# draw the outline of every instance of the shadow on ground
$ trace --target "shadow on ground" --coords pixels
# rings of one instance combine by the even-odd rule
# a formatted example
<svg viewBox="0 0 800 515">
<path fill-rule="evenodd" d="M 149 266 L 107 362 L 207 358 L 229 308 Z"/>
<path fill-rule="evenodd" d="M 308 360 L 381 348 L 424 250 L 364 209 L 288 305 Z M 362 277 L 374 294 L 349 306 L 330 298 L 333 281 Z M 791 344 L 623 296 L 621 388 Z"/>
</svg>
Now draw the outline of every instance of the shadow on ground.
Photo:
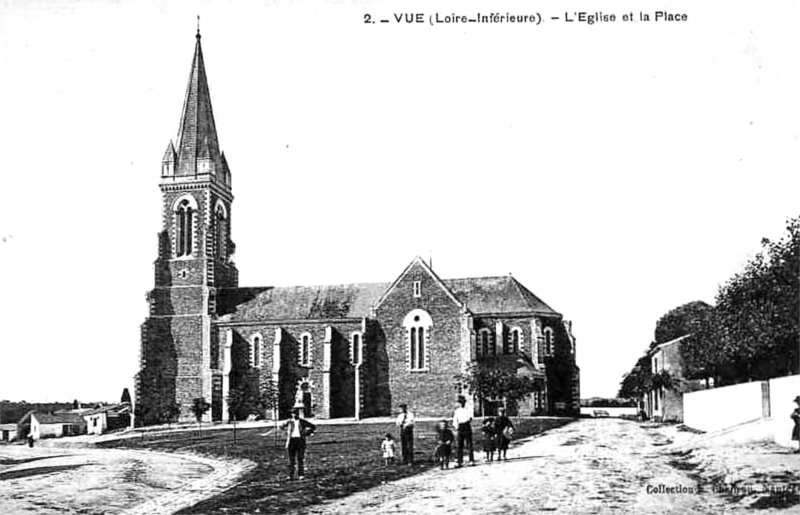
<svg viewBox="0 0 800 515">
<path fill-rule="evenodd" d="M 75 464 L 71 465 L 51 466 L 29 468 L 25 469 L 8 471 L 0 473 L 0 481 L 23 478 L 52 473 L 75 469 L 83 466 L 85 464 Z"/>
<path fill-rule="evenodd" d="M 12 466 L 26 463 L 40 460 L 56 458 L 66 456 L 64 455 L 49 455 L 47 456 L 41 456 L 25 458 L 16 459 L 10 458 L 0 458 L 0 466 Z"/>
</svg>

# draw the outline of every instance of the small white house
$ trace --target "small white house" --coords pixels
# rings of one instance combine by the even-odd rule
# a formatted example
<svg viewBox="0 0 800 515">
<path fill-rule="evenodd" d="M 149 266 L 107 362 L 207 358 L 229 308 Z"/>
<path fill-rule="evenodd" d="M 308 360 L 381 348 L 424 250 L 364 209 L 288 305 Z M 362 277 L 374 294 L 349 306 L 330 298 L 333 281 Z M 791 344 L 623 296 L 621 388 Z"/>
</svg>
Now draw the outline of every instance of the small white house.
<svg viewBox="0 0 800 515">
<path fill-rule="evenodd" d="M 17 424 L 0 424 L 0 441 L 10 442 L 16 438 L 17 432 Z"/>
<path fill-rule="evenodd" d="M 44 414 L 34 411 L 30 411 L 17 423 L 20 437 L 26 437 L 30 434 L 35 439 L 78 435 L 84 433 L 86 427 L 84 422 L 80 415 L 73 413 Z"/>
<path fill-rule="evenodd" d="M 130 404 L 125 403 L 116 405 L 102 406 L 82 414 L 82 416 L 86 424 L 88 434 L 103 434 L 105 431 L 127 427 L 130 421 L 131 408 Z"/>
</svg>

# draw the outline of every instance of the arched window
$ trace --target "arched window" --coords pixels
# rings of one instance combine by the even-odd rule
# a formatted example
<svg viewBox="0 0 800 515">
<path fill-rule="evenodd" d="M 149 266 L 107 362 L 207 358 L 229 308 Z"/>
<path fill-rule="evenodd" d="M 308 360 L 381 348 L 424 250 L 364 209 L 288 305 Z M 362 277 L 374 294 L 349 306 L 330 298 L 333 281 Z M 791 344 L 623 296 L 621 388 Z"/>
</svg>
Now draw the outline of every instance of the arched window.
<svg viewBox="0 0 800 515">
<path fill-rule="evenodd" d="M 262 358 L 261 360 L 262 350 L 262 339 L 260 334 L 254 336 L 252 340 L 251 352 L 252 352 L 251 360 L 253 368 L 261 368 L 262 364 Z"/>
<path fill-rule="evenodd" d="M 305 333 L 301 335 L 299 349 L 299 359 L 300 365 L 305 366 L 310 366 L 311 360 L 311 336 L 309 333 Z"/>
<path fill-rule="evenodd" d="M 194 227 L 195 214 L 197 210 L 196 202 L 192 196 L 184 196 L 176 201 L 174 207 L 175 253 L 176 257 L 182 257 L 191 256 L 193 249 Z"/>
<path fill-rule="evenodd" d="M 351 334 L 351 351 L 350 355 L 352 364 L 357 365 L 361 363 L 362 357 L 362 340 L 361 333 L 356 332 Z"/>
<path fill-rule="evenodd" d="M 555 347 L 553 329 L 549 327 L 544 329 L 544 352 L 546 356 L 553 356 Z"/>
<path fill-rule="evenodd" d="M 489 329 L 484 328 L 479 331 L 478 338 L 478 356 L 481 357 L 493 355 L 494 354 L 490 354 L 491 333 Z"/>
<path fill-rule="evenodd" d="M 412 369 L 416 368 L 416 364 L 418 363 L 418 348 L 417 327 L 410 327 L 410 361 Z"/>
<path fill-rule="evenodd" d="M 429 369 L 430 355 L 430 342 L 432 326 L 432 320 L 429 314 L 423 310 L 415 309 L 408 314 L 405 318 L 403 324 L 406 331 L 409 369 L 415 371 L 424 371 Z"/>
<path fill-rule="evenodd" d="M 227 253 L 228 226 L 227 215 L 224 205 L 220 202 L 218 202 L 216 208 L 215 214 L 216 230 L 215 236 L 216 242 L 215 248 L 217 257 L 221 259 L 225 257 Z"/>
<path fill-rule="evenodd" d="M 508 347 L 505 352 L 508 354 L 518 354 L 523 343 L 522 332 L 521 328 L 513 328 L 511 331 L 509 336 Z"/>
<path fill-rule="evenodd" d="M 422 369 L 426 368 L 425 357 L 425 350 L 426 345 L 425 334 L 426 331 L 424 327 L 418 327 L 417 334 L 418 339 L 417 350 L 417 360 L 416 365 L 414 368 L 418 369 Z"/>
</svg>

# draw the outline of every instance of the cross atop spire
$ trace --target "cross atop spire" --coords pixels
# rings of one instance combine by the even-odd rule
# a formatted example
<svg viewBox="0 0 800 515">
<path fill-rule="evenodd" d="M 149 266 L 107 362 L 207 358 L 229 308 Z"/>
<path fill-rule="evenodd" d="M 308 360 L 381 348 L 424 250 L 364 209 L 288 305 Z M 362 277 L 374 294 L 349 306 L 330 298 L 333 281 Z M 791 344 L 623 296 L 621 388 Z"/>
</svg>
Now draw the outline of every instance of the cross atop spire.
<svg viewBox="0 0 800 515">
<path fill-rule="evenodd" d="M 199 29 L 199 15 L 198 18 L 198 30 L 194 55 L 186 92 L 178 134 L 175 147 L 175 157 L 174 176 L 194 176 L 204 174 L 212 174 L 224 182 L 229 183 L 229 177 L 221 158 L 202 52 Z"/>
</svg>

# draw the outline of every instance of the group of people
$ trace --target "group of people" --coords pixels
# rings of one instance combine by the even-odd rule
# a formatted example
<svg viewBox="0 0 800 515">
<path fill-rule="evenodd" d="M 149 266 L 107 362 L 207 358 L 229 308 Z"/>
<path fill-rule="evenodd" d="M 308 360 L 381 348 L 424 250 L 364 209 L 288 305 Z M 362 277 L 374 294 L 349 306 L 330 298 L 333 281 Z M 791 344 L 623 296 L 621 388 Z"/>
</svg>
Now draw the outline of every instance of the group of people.
<svg viewBox="0 0 800 515">
<path fill-rule="evenodd" d="M 437 427 L 438 444 L 433 456 L 443 469 L 449 468 L 453 450 L 453 444 L 456 443 L 456 467 L 463 466 L 465 450 L 470 464 L 475 465 L 472 427 L 473 417 L 471 410 L 467 409 L 465 396 L 459 396 L 452 418 L 452 430 L 449 420 L 442 420 Z M 295 408 L 292 412 L 291 418 L 280 426 L 287 432 L 285 446 L 288 456 L 290 478 L 304 479 L 306 439 L 316 431 L 316 426 L 300 416 L 299 409 Z M 483 422 L 484 448 L 487 462 L 494 461 L 495 451 L 499 460 L 505 460 L 510 441 L 513 435 L 514 425 L 505 413 L 505 408 L 500 407 L 497 417 L 488 418 Z M 406 465 L 414 464 L 414 435 L 415 417 L 406 404 L 401 404 L 399 414 L 396 419 L 396 425 L 399 429 L 402 463 Z M 393 465 L 396 452 L 396 446 L 393 434 L 387 433 L 381 443 L 381 453 L 385 466 Z"/>
<path fill-rule="evenodd" d="M 500 407 L 496 418 L 489 417 L 484 420 L 482 430 L 484 437 L 484 443 L 485 461 L 490 462 L 494 461 L 495 452 L 497 452 L 497 459 L 507 461 L 507 452 L 509 445 L 514 433 L 514 426 L 510 419 L 505 415 L 505 408 Z"/>
<path fill-rule="evenodd" d="M 468 451 L 469 463 L 475 465 L 472 429 L 473 415 L 466 407 L 466 397 L 458 396 L 458 405 L 453 414 L 452 423 L 453 431 L 448 420 L 442 420 L 437 426 L 438 444 L 434 454 L 442 469 L 448 468 L 452 457 L 452 446 L 455 441 L 457 446 L 456 455 L 457 468 L 463 465 L 464 451 Z M 304 479 L 304 462 L 307 437 L 313 435 L 316 430 L 315 425 L 299 416 L 299 409 L 294 408 L 290 419 L 280 426 L 286 431 L 286 441 L 285 446 L 288 452 L 290 478 L 295 477 L 295 471 L 298 479 Z M 493 461 L 497 452 L 497 460 L 507 460 L 507 451 L 515 429 L 512 421 L 506 416 L 505 408 L 500 407 L 497 416 L 484 419 L 482 428 L 485 459 L 488 463 Z M 413 465 L 415 417 L 406 404 L 401 404 L 396 424 L 400 432 L 402 464 Z M 388 432 L 381 443 L 381 453 L 386 466 L 393 464 L 396 452 L 394 437 Z M 798 406 L 790 416 L 795 423 L 792 433 L 792 440 L 800 442 L 800 395 L 793 400 Z M 33 438 L 29 435 L 28 444 L 33 447 Z"/>
<path fill-rule="evenodd" d="M 473 416 L 470 410 L 466 408 L 466 399 L 462 396 L 458 396 L 458 405 L 453 415 L 451 430 L 449 420 L 442 420 L 437 426 L 438 444 L 433 457 L 439 462 L 442 469 L 448 468 L 452 457 L 452 445 L 456 443 L 456 457 L 457 467 L 463 466 L 464 453 L 466 449 L 471 466 L 475 464 L 472 427 Z M 493 461 L 495 450 L 498 454 L 498 459 L 506 460 L 509 443 L 513 436 L 514 426 L 512 422 L 505 414 L 505 408 L 500 407 L 498 417 L 486 419 L 483 427 L 486 461 Z M 406 404 L 400 404 L 401 411 L 396 420 L 396 424 L 400 431 L 401 447 L 403 463 L 409 465 L 413 463 L 414 423 L 414 416 Z M 394 437 L 388 432 L 381 444 L 381 450 L 385 466 L 394 462 L 395 450 Z"/>
</svg>

